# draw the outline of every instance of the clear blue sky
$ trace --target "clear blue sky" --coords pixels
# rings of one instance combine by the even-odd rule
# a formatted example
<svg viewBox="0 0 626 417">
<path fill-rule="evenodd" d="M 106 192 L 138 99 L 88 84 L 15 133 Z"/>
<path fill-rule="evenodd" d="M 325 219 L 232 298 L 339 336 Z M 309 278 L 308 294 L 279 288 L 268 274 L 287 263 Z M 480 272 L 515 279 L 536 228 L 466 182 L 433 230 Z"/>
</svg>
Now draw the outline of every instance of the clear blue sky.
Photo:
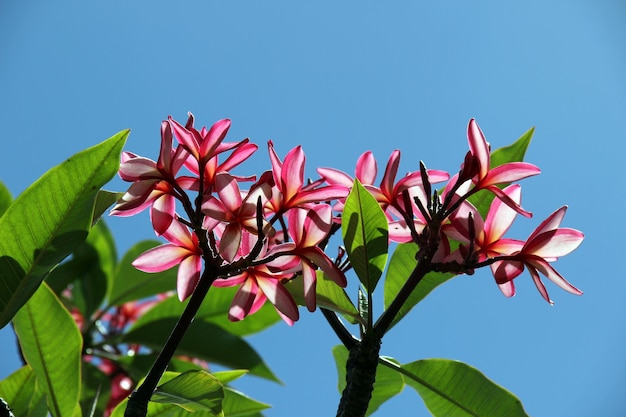
<svg viewBox="0 0 626 417">
<path fill-rule="evenodd" d="M 126 149 L 154 158 L 158 154 L 160 121 L 170 114 L 181 119 L 191 110 L 200 123 L 209 124 L 222 117 L 232 118 L 231 140 L 249 137 L 262 147 L 248 171 L 267 169 L 265 143 L 271 137 L 281 155 L 301 143 L 307 154 L 307 175 L 317 166 L 332 166 L 351 172 L 358 155 L 370 148 L 381 162 L 395 149 L 402 149 L 401 171 L 416 170 L 420 158 L 431 168 L 456 171 L 467 148 L 465 131 L 468 120 L 475 116 L 493 147 L 507 145 L 533 125 L 537 131 L 526 159 L 543 169 L 542 176 L 523 182 L 523 206 L 536 214 L 534 220 L 521 220 L 511 234 L 522 239 L 546 216 L 563 204 L 571 206 L 563 224 L 584 231 L 587 237 L 578 251 L 555 264 L 559 271 L 586 294 L 578 298 L 547 284 L 556 306 L 551 307 L 539 296 L 527 274 L 517 279 L 518 295 L 512 299 L 502 297 L 488 271 L 450 281 L 438 289 L 383 341 L 382 353 L 406 362 L 431 357 L 459 359 L 474 366 L 519 396 L 531 416 L 622 416 L 626 411 L 626 341 L 623 256 L 624 146 L 626 127 L 626 9 L 621 2 L 572 0 L 509 2 L 332 2 L 263 2 L 19 1 L 4 0 L 0 5 L 0 120 L 4 145 L 0 176 L 15 196 L 50 167 L 125 128 L 133 128 Z M 250 395 L 274 405 L 267 417 L 334 415 L 339 395 L 331 347 L 338 343 L 320 315 L 304 315 L 293 329 L 281 324 L 249 340 L 287 385 L 280 386 L 251 378 L 238 386 Z M 136 241 L 154 236 L 146 218 L 107 218 L 122 253 Z M 410 388 L 382 408 L 378 415 L 428 415 L 417 394 Z M 18 367 L 11 329 L 0 329 L 0 379 Z M 116 179 L 109 188 L 121 190 L 126 186 Z"/>
</svg>

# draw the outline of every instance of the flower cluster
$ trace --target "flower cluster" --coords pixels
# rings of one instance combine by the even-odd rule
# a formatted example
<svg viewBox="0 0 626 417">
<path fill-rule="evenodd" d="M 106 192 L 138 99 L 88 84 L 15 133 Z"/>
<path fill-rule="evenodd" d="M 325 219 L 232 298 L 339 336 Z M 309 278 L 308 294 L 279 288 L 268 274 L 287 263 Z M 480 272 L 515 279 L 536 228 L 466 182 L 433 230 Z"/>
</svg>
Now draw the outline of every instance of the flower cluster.
<svg viewBox="0 0 626 417">
<path fill-rule="evenodd" d="M 123 154 L 119 176 L 133 184 L 112 210 L 113 215 L 132 215 L 150 207 L 154 231 L 170 242 L 142 254 L 134 263 L 135 268 L 148 272 L 158 272 L 179 264 L 177 290 L 181 301 L 188 297 L 209 268 L 213 287 L 239 286 L 228 316 L 232 320 L 239 320 L 257 311 L 268 299 L 286 322 L 291 324 L 299 318 L 297 306 L 284 283 L 301 274 L 306 307 L 312 312 L 316 307 L 316 270 L 320 269 L 339 286 L 346 287 L 345 269 L 330 259 L 323 249 L 340 224 L 339 217 L 354 180 L 350 175 L 336 169 L 318 168 L 319 180 L 305 182 L 305 153 L 299 145 L 280 158 L 269 140 L 268 150 L 271 169 L 257 177 L 235 175 L 232 171 L 259 149 L 247 139 L 236 142 L 224 141 L 231 122 L 226 119 L 217 122 L 210 128 L 194 128 L 194 117 L 190 114 L 185 126 L 170 118 L 162 123 L 160 156 L 156 162 L 128 152 Z M 582 294 L 555 271 L 550 263 L 575 249 L 584 238 L 580 231 L 559 227 L 566 208 L 561 208 L 547 219 L 524 241 L 503 237 L 518 213 L 529 218 L 531 213 L 521 208 L 521 186 L 512 183 L 540 172 L 533 164 L 512 162 L 491 168 L 491 149 L 477 123 L 471 119 L 468 129 L 469 150 L 458 173 L 452 176 L 443 171 L 427 169 L 422 163 L 417 170 L 397 179 L 401 151 L 394 151 L 389 158 L 381 182 L 376 186 L 377 164 L 372 152 L 365 152 L 357 161 L 355 176 L 378 201 L 388 220 L 390 241 L 401 243 L 413 241 L 419 245 L 418 260 L 428 259 L 432 270 L 471 274 L 475 268 L 490 266 L 497 283 L 506 296 L 514 295 L 513 280 L 527 268 L 543 297 L 551 303 L 539 273 L 571 293 Z M 489 212 L 482 214 L 471 202 L 475 195 L 487 193 L 494 197 Z M 447 182 L 439 192 L 432 185 Z"/>
</svg>

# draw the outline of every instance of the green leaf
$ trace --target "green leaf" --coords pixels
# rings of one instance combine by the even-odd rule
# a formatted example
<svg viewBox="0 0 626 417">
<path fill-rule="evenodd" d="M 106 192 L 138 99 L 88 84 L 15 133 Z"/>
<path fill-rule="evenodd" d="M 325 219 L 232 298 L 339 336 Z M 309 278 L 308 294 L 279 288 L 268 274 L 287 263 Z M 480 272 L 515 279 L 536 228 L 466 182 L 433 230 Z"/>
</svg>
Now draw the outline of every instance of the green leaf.
<svg viewBox="0 0 626 417">
<path fill-rule="evenodd" d="M 140 271 L 133 267 L 131 263 L 142 253 L 163 243 L 152 240 L 147 240 L 135 244 L 123 257 L 117 266 L 112 281 L 109 286 L 109 292 L 107 296 L 109 306 L 118 306 L 130 301 L 146 298 L 175 289 L 176 281 L 177 268 L 173 268 L 159 273 L 147 273 Z"/>
<path fill-rule="evenodd" d="M 415 243 L 406 243 L 398 245 L 392 255 L 388 268 L 386 278 L 384 282 L 384 305 L 387 309 L 391 303 L 395 298 L 417 264 L 415 257 L 418 247 Z M 394 319 L 390 327 L 396 324 L 418 303 L 423 299 L 435 288 L 455 276 L 450 273 L 442 273 L 432 272 L 425 275 L 424 277 L 410 295 Z"/>
<path fill-rule="evenodd" d="M 72 317 L 48 286 L 43 283 L 28 302 L 15 316 L 13 322 L 24 357 L 33 370 L 39 384 L 46 395 L 49 410 L 54 417 L 72 416 L 79 402 L 80 394 L 82 337 Z"/>
<path fill-rule="evenodd" d="M 382 404 L 402 391 L 405 384 L 402 375 L 397 372 L 379 364 L 376 371 L 376 379 L 374 385 L 374 390 L 367 409 L 366 417 L 375 412 Z M 346 386 L 346 364 L 349 353 L 347 349 L 342 345 L 337 345 L 331 350 L 336 363 L 338 374 L 338 389 L 341 394 Z"/>
<path fill-rule="evenodd" d="M 98 222 L 90 231 L 86 241 L 73 251 L 71 259 L 58 266 L 46 278 L 46 282 L 57 295 L 66 288 L 72 282 L 72 301 L 84 317 L 89 317 L 101 306 L 106 294 L 108 283 L 112 278 L 117 262 L 115 243 L 109 230 L 104 222 Z"/>
<path fill-rule="evenodd" d="M 199 411 L 209 411 L 217 416 L 223 416 L 222 409 L 222 402 L 224 398 L 224 392 L 222 383 L 207 371 L 200 370 L 185 372 L 157 387 L 151 398 L 151 402 L 175 404 L 190 412 Z"/>
<path fill-rule="evenodd" d="M 0 216 L 1 218 L 11 204 L 13 199 L 11 194 L 7 187 L 1 182 L 0 183 Z"/>
<path fill-rule="evenodd" d="M 533 135 L 534 133 L 534 127 L 526 132 L 512 144 L 508 146 L 500 148 L 491 153 L 491 168 L 492 168 L 511 162 L 522 162 Z M 478 211 L 484 218 L 488 212 L 491 203 L 495 197 L 494 194 L 486 190 L 482 190 L 471 196 L 468 200 L 476 207 Z M 499 188 L 504 188 L 509 184 L 500 184 Z"/>
<path fill-rule="evenodd" d="M 101 190 L 97 193 L 94 208 L 94 212 L 92 222 L 92 226 L 99 221 L 102 215 L 108 208 L 119 200 L 124 194 L 123 192 L 113 192 L 105 190 Z"/>
<path fill-rule="evenodd" d="M 41 391 L 36 389 L 36 378 L 30 366 L 26 365 L 16 371 L 4 380 L 0 382 L 0 398 L 4 398 L 13 410 L 19 410 L 18 412 L 20 417 L 26 417 L 45 416 L 47 412 L 44 395 Z M 44 407 L 39 406 L 43 401 Z"/>
<path fill-rule="evenodd" d="M 196 318 L 190 326 L 178 347 L 177 354 L 195 357 L 236 369 L 248 369 L 251 374 L 274 381 L 280 382 L 252 347 L 241 338 L 228 332 L 215 324 Z M 137 343 L 156 350 L 160 350 L 176 323 L 177 318 L 171 317 L 151 321 L 140 326 L 134 326 L 126 334 L 121 336 L 120 343 Z"/>
<path fill-rule="evenodd" d="M 352 323 L 360 322 L 365 324 L 358 312 L 343 288 L 339 287 L 335 282 L 327 277 L 321 270 L 316 271 L 317 276 L 316 293 L 316 300 L 317 306 L 343 314 Z M 306 305 L 304 294 L 303 277 L 300 275 L 285 284 L 285 287 L 293 297 L 297 304 L 302 306 Z"/>
<path fill-rule="evenodd" d="M 436 417 L 442 416 L 475 417 L 489 416 L 498 417 L 528 417 L 520 401 L 513 394 L 491 381 L 475 368 L 461 362 L 445 359 L 426 359 L 399 366 L 391 362 L 386 362 L 387 366 L 396 370 L 404 375 L 406 383 L 414 388 L 421 396 L 430 412 Z"/>
<path fill-rule="evenodd" d="M 228 387 L 224 387 L 224 399 L 222 405 L 225 417 L 251 417 L 259 414 L 261 411 L 270 407 L 269 405 L 255 400 L 240 392 Z"/>
<path fill-rule="evenodd" d="M 78 153 L 46 173 L 14 200 L 0 220 L 0 284 L 3 288 L 0 292 L 0 328 L 5 326 L 20 308 L 34 293 L 48 272 L 85 240 L 92 223 L 95 199 L 99 189 L 115 175 L 119 166 L 119 157 L 129 131 L 119 133 L 98 145 Z"/>
<path fill-rule="evenodd" d="M 110 397 L 111 385 L 111 379 L 93 364 L 88 362 L 82 362 L 82 380 L 81 397 L 80 402 L 83 416 L 89 416 L 89 412 L 93 407 L 95 401 L 95 415 L 99 416 L 104 415 L 108 401 Z"/>
<path fill-rule="evenodd" d="M 377 283 L 381 276 L 386 263 L 388 250 L 388 222 L 376 199 L 355 178 L 353 187 L 346 200 L 342 218 L 342 236 L 350 262 L 361 282 L 369 293 L 373 292 Z"/>
</svg>

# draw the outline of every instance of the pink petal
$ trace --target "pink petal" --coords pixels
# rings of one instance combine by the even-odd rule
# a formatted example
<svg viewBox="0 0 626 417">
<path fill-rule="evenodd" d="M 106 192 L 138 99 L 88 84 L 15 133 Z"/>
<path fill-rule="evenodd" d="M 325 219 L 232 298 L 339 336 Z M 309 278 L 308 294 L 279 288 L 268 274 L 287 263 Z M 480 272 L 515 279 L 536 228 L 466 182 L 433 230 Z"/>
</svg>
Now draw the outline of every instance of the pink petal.
<svg viewBox="0 0 626 417">
<path fill-rule="evenodd" d="M 552 300 L 551 300 L 545 287 L 538 273 L 533 267 L 529 266 L 528 269 L 531 276 L 536 287 L 542 296 L 548 303 L 552 305 L 554 304 Z"/>
<path fill-rule="evenodd" d="M 552 231 L 548 231 L 535 236 L 532 240 L 525 245 L 523 252 L 529 254 L 537 255 L 543 258 L 557 258 L 568 254 L 575 250 L 580 245 L 584 238 L 583 233 L 574 229 L 562 228 Z"/>
<path fill-rule="evenodd" d="M 471 153 L 477 158 L 480 166 L 479 178 L 484 178 L 487 174 L 490 168 L 490 154 L 489 145 L 486 140 L 483 133 L 473 117 L 469 122 L 467 135 L 468 137 L 468 141 Z"/>
<path fill-rule="evenodd" d="M 529 237 L 527 240 L 529 242 L 533 240 L 536 236 L 540 234 L 548 231 L 555 230 L 559 227 L 565 214 L 567 210 L 567 206 L 563 206 L 558 209 L 542 222 Z"/>
<path fill-rule="evenodd" d="M 240 321 L 247 316 L 252 306 L 258 292 L 258 287 L 256 281 L 252 278 L 248 278 L 238 290 L 233 300 L 230 308 L 228 317 L 230 321 Z"/>
<path fill-rule="evenodd" d="M 348 191 L 344 186 L 332 185 L 317 189 L 298 192 L 295 197 L 289 201 L 289 207 L 293 207 L 301 205 L 305 203 L 330 201 L 347 197 Z"/>
<path fill-rule="evenodd" d="M 189 256 L 189 251 L 176 245 L 170 244 L 165 244 L 149 250 L 140 255 L 132 264 L 136 269 L 149 273 L 160 272 L 169 269 L 178 264 L 186 257 Z"/>
<path fill-rule="evenodd" d="M 202 259 L 198 256 L 189 256 L 180 263 L 177 276 L 177 291 L 179 299 L 181 302 L 188 298 L 193 292 L 199 280 L 202 266 Z"/>
<path fill-rule="evenodd" d="M 135 181 L 149 179 L 163 179 L 162 175 L 158 170 L 155 162 L 147 158 L 140 157 L 136 157 L 120 164 L 119 176 L 126 181 Z"/>
<path fill-rule="evenodd" d="M 197 159 L 199 159 L 199 145 L 197 140 L 193 133 L 189 130 L 181 125 L 170 116 L 168 119 L 168 121 L 179 143 L 192 155 Z"/>
<path fill-rule="evenodd" d="M 216 190 L 224 206 L 232 212 L 236 212 L 242 207 L 242 200 L 240 190 L 237 182 L 234 177 L 227 173 L 219 173 L 215 178 L 215 184 Z"/>
<path fill-rule="evenodd" d="M 522 162 L 512 162 L 501 165 L 490 170 L 481 182 L 483 188 L 489 185 L 502 184 L 517 181 L 521 179 L 540 174 L 540 169 L 533 164 Z"/>
<path fill-rule="evenodd" d="M 528 264 L 535 268 L 549 279 L 554 283 L 564 290 L 570 293 L 577 295 L 582 295 L 583 293 L 578 289 L 571 284 L 564 278 L 547 262 L 539 258 L 535 257 L 527 261 L 527 265 Z"/>
<path fill-rule="evenodd" d="M 337 268 L 337 267 L 319 247 L 312 247 L 302 251 L 302 255 L 308 259 L 314 264 L 318 266 L 326 275 L 341 287 L 345 287 L 347 284 L 346 278 L 343 272 Z"/>
<path fill-rule="evenodd" d="M 221 237 L 219 246 L 220 250 L 220 254 L 224 260 L 228 262 L 232 262 L 236 255 L 239 249 L 241 241 L 241 229 L 239 225 L 240 224 L 232 223 L 227 225 Z"/>
<path fill-rule="evenodd" d="M 223 119 L 214 123 L 204 138 L 200 146 L 200 159 L 206 162 L 210 157 L 214 156 L 215 149 L 219 146 L 225 137 L 231 125 L 231 121 L 228 119 Z"/>
<path fill-rule="evenodd" d="M 268 142 L 268 147 L 269 155 L 272 166 L 272 172 L 275 184 L 278 188 L 281 184 L 282 170 L 283 165 L 279 158 L 274 149 L 273 143 L 270 139 Z"/>
<path fill-rule="evenodd" d="M 151 219 L 155 232 L 159 235 L 165 233 L 170 226 L 174 218 L 175 214 L 176 199 L 172 195 L 165 194 L 154 200 L 151 211 Z"/>
<path fill-rule="evenodd" d="M 283 163 L 281 175 L 281 182 L 279 188 L 287 201 L 293 198 L 302 188 L 303 184 L 304 172 L 305 156 L 301 146 L 297 146 L 287 154 Z"/>
<path fill-rule="evenodd" d="M 316 308 L 316 278 L 317 278 L 315 269 L 307 262 L 303 260 L 302 265 L 302 270 L 304 291 L 304 295 L 307 308 L 310 312 L 314 312 Z"/>
<path fill-rule="evenodd" d="M 388 161 L 383 178 L 380 185 L 380 188 L 383 194 L 385 194 L 391 202 L 395 196 L 393 196 L 394 184 L 400 160 L 400 150 L 394 150 L 391 155 Z"/>
<path fill-rule="evenodd" d="M 297 321 L 299 317 L 299 313 L 295 302 L 290 294 L 278 280 L 269 278 L 258 278 L 258 284 L 261 289 L 270 302 L 283 314 L 293 321 Z"/>
<path fill-rule="evenodd" d="M 334 185 L 341 185 L 347 187 L 352 187 L 353 183 L 353 179 L 347 174 L 339 170 L 331 168 L 318 168 L 317 171 L 320 176 L 329 184 Z"/>
<path fill-rule="evenodd" d="M 169 241 L 192 252 L 196 250 L 196 246 L 192 238 L 191 233 L 188 228 L 178 221 L 173 221 L 168 229 L 162 235 Z"/>
<path fill-rule="evenodd" d="M 231 154 L 219 167 L 219 171 L 229 171 L 233 168 L 237 166 L 249 158 L 258 148 L 257 144 L 248 143 L 248 139 L 243 140 Z"/>
<path fill-rule="evenodd" d="M 173 140 L 172 131 L 170 125 L 166 120 L 161 123 L 161 145 L 159 157 L 157 161 L 157 168 L 163 170 L 163 169 L 167 170 L 170 169 L 172 161 L 172 144 Z"/>
<path fill-rule="evenodd" d="M 152 203 L 152 194 L 156 185 L 159 180 L 144 180 L 133 183 L 122 197 L 113 208 L 111 211 L 111 215 L 122 216 L 128 216 L 136 214 L 142 211 Z M 160 191 L 159 193 L 155 193 L 155 195 L 161 195 Z"/>
<path fill-rule="evenodd" d="M 498 284 L 499 289 L 500 289 L 504 296 L 509 297 L 513 297 L 515 294 L 515 288 L 514 283 L 513 281 L 509 281 L 501 284 Z"/>
<path fill-rule="evenodd" d="M 375 181 L 377 174 L 377 163 L 371 151 L 367 151 L 361 155 L 357 161 L 356 168 L 356 176 L 363 185 L 373 185 Z M 348 185 L 348 186 L 352 186 L 352 181 Z"/>
<path fill-rule="evenodd" d="M 491 265 L 492 274 L 493 274 L 497 284 L 502 284 L 511 281 L 521 274 L 524 269 L 524 263 L 519 261 L 498 261 Z"/>
<path fill-rule="evenodd" d="M 486 236 L 486 240 L 489 242 L 493 242 L 501 238 L 511 226 L 517 214 L 517 212 L 506 205 L 501 200 L 496 198 L 493 201 L 491 205 L 484 225 Z M 512 201 L 518 205 L 521 203 L 521 187 L 516 184 L 508 187 L 503 190 L 503 193 L 511 198 Z"/>
<path fill-rule="evenodd" d="M 518 213 L 528 218 L 532 217 L 532 213 L 525 210 L 517 203 L 496 186 L 495 185 L 491 185 L 486 188 L 494 194 L 498 198 L 504 202 L 508 206 L 514 210 Z"/>
</svg>

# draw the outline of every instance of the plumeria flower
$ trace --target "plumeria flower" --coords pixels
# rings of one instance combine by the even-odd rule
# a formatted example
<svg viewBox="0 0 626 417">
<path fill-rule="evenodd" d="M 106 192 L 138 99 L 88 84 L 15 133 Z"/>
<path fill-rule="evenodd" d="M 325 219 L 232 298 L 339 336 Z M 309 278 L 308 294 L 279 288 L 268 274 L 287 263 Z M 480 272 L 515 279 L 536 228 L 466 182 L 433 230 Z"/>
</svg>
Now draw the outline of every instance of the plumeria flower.
<svg viewBox="0 0 626 417">
<path fill-rule="evenodd" d="M 540 273 L 566 291 L 576 295 L 582 295 L 581 291 L 572 285 L 549 264 L 555 261 L 561 256 L 569 254 L 579 246 L 584 237 L 583 233 L 577 230 L 568 228 L 558 228 L 567 210 L 567 206 L 563 206 L 553 213 L 537 227 L 522 246 L 506 260 L 501 261 L 493 273 L 498 284 L 503 284 L 511 282 L 510 295 L 514 295 L 515 290 L 512 284 L 512 280 L 521 274 L 526 266 L 541 296 L 551 304 L 553 304 L 540 277 Z"/>
<path fill-rule="evenodd" d="M 123 216 L 130 216 L 142 211 L 149 206 L 153 226 L 157 235 L 163 234 L 168 228 L 174 217 L 177 192 L 174 186 L 176 182 L 175 176 L 188 157 L 188 153 L 180 146 L 172 150 L 172 132 L 167 122 L 162 122 L 161 129 L 161 147 L 159 157 L 156 162 L 129 152 L 123 152 L 119 173 L 120 177 L 124 180 L 133 183 L 128 190 L 117 203 L 111 211 L 110 215 Z"/>
<path fill-rule="evenodd" d="M 298 308 L 291 294 L 287 291 L 282 282 L 292 278 L 293 273 L 271 271 L 265 263 L 249 267 L 240 274 L 224 279 L 219 279 L 213 282 L 214 287 L 223 287 L 240 286 L 229 310 L 229 321 L 239 321 L 256 312 L 269 300 L 283 320 L 291 326 L 299 317 Z M 247 255 L 255 244 L 258 237 L 243 230 L 241 245 L 239 249 L 239 256 Z M 264 244 L 259 257 L 264 257 L 267 252 L 267 244 Z"/>
<path fill-rule="evenodd" d="M 179 265 L 177 276 L 177 292 L 180 301 L 183 301 L 191 295 L 199 279 L 202 266 L 202 250 L 200 249 L 197 236 L 179 221 L 173 221 L 170 227 L 163 235 L 170 243 L 162 245 L 147 251 L 138 257 L 132 264 L 136 268 L 142 271 L 151 273 L 164 271 L 173 267 Z"/>
<path fill-rule="evenodd" d="M 488 190 L 494 194 L 517 212 L 527 217 L 532 217 L 531 213 L 523 209 L 507 197 L 496 185 L 510 183 L 525 178 L 539 174 L 540 172 L 539 168 L 532 164 L 523 162 L 513 162 L 507 163 L 491 169 L 491 163 L 490 146 L 474 118 L 469 121 L 467 136 L 471 154 L 474 158 L 471 165 L 476 164 L 471 171 L 479 171 L 472 179 L 474 186 L 472 193 L 482 189 Z"/>
<path fill-rule="evenodd" d="M 243 195 L 239 188 L 237 179 L 228 173 L 220 173 L 216 176 L 215 187 L 218 198 L 212 196 L 202 204 L 202 212 L 206 215 L 203 226 L 208 231 L 212 231 L 219 223 L 226 223 L 225 228 L 221 235 L 219 250 L 220 254 L 225 261 L 231 262 L 239 250 L 243 228 L 251 233 L 257 234 L 257 199 L 261 197 L 261 204 L 265 204 L 271 193 L 271 187 L 269 183 L 263 182 L 255 184 L 247 194 Z M 271 234 L 271 227 L 268 222 L 264 220 L 264 233 Z"/>
<path fill-rule="evenodd" d="M 284 162 L 280 160 L 274 149 L 272 141 L 268 141 L 268 146 L 270 158 L 272 166 L 272 173 L 275 185 L 268 207 L 271 212 L 281 214 L 292 208 L 297 207 L 316 202 L 335 200 L 339 198 L 343 198 L 347 196 L 347 191 L 345 187 L 332 185 L 328 186 L 316 187 L 317 184 L 306 186 L 304 184 L 304 178 L 305 156 L 301 146 L 294 147 L 285 157 Z"/>
<path fill-rule="evenodd" d="M 271 270 L 286 272 L 302 272 L 304 284 L 304 292 L 307 308 L 311 311 L 315 311 L 316 305 L 316 270 L 318 266 L 331 279 L 344 288 L 347 284 L 346 277 L 317 245 L 328 236 L 332 225 L 332 208 L 326 204 L 320 204 L 309 209 L 297 208 L 291 209 L 288 213 L 288 233 L 293 240 L 270 248 L 268 256 L 280 255 L 268 265 Z"/>
<path fill-rule="evenodd" d="M 208 131 L 205 127 L 198 131 L 194 126 L 194 116 L 189 112 L 189 119 L 184 127 L 170 116 L 168 120 L 173 131 L 180 144 L 191 154 L 192 158 L 188 158 L 185 165 L 197 178 L 187 180 L 186 189 L 199 190 L 199 184 L 197 179 L 203 168 L 204 185 L 204 193 L 210 193 L 215 176 L 218 172 L 226 172 L 243 162 L 258 149 L 257 145 L 249 143 L 249 138 L 238 142 L 223 142 L 232 122 L 228 118 L 217 121 Z M 231 150 L 233 151 L 223 163 L 218 163 L 218 155 Z"/>
<path fill-rule="evenodd" d="M 452 239 L 466 245 L 470 243 L 471 235 L 469 223 L 470 217 L 473 224 L 473 244 L 474 252 L 478 257 L 477 261 L 481 262 L 497 256 L 508 255 L 518 250 L 523 242 L 513 239 L 503 238 L 515 219 L 517 212 L 504 203 L 499 199 L 494 199 L 484 221 L 476 208 L 469 201 L 464 201 L 461 205 L 450 217 L 450 223 L 443 226 L 443 232 Z M 521 204 L 521 188 L 517 183 L 502 190 L 503 194 L 516 204 Z M 512 280 L 498 284 L 505 296 L 512 296 L 514 292 Z M 466 246 L 461 246 L 458 251 L 450 256 L 461 262 L 465 255 L 462 251 L 467 251 Z M 491 269 L 495 277 L 497 269 L 503 261 L 499 261 L 491 264 Z"/>
</svg>

